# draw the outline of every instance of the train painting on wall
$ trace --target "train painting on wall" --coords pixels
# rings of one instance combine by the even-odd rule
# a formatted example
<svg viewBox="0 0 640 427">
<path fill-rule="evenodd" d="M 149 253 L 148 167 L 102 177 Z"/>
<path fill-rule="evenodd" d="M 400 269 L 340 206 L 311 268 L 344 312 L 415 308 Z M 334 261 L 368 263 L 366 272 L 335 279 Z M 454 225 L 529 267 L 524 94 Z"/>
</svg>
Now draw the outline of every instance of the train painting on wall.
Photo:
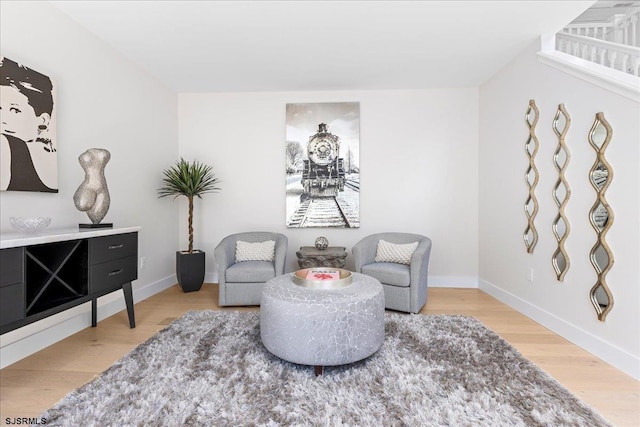
<svg viewBox="0 0 640 427">
<path fill-rule="evenodd" d="M 341 103 L 299 103 L 286 105 L 286 225 L 291 228 L 318 228 L 322 227 L 341 228 L 359 228 L 359 191 L 360 187 L 359 142 L 359 102 L 343 102 Z"/>
</svg>

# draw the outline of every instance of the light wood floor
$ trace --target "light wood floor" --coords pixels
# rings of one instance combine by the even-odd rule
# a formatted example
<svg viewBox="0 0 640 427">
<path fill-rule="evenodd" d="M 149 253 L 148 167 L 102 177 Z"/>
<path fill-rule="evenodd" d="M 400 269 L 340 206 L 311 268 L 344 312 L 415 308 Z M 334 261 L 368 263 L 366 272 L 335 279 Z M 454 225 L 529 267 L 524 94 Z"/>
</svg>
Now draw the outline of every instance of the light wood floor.
<svg viewBox="0 0 640 427">
<path fill-rule="evenodd" d="M 217 284 L 205 284 L 200 292 L 183 294 L 177 285 L 135 305 L 137 328 L 130 330 L 125 310 L 100 322 L 96 328 L 88 328 L 0 371 L 0 418 L 4 424 L 6 417 L 35 417 L 53 405 L 74 389 L 91 380 L 120 358 L 188 310 L 218 309 Z M 526 357 L 551 375 L 572 392 L 597 410 L 615 426 L 640 427 L 640 383 L 477 289 L 453 289 L 431 288 L 428 303 L 421 314 L 460 314 L 474 316 L 508 341 Z M 225 310 L 257 310 L 257 308 L 221 308 Z"/>
</svg>

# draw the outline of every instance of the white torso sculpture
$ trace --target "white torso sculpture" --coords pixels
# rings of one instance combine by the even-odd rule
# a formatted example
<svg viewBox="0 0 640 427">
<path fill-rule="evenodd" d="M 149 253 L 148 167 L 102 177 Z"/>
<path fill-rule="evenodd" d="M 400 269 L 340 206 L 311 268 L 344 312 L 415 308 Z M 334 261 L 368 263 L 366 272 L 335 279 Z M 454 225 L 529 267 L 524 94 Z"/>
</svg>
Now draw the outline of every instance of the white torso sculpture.
<svg viewBox="0 0 640 427">
<path fill-rule="evenodd" d="M 93 224 L 99 224 L 105 216 L 109 208 L 110 202 L 110 197 L 104 173 L 105 168 L 110 159 L 110 152 L 104 149 L 92 148 L 87 150 L 79 156 L 78 160 L 85 172 L 85 179 L 76 191 L 73 197 L 75 206 L 78 210 L 86 212 Z"/>
</svg>

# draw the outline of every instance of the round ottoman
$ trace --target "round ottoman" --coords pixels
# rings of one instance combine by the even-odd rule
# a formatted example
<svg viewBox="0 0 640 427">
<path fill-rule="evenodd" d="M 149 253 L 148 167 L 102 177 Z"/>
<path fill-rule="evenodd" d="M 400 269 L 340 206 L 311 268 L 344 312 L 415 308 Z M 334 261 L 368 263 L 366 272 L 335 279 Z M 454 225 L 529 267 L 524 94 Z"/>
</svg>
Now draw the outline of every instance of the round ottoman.
<svg viewBox="0 0 640 427">
<path fill-rule="evenodd" d="M 260 317 L 260 329 L 262 342 L 269 352 L 280 358 L 293 363 L 316 366 L 316 374 L 322 373 L 322 367 L 346 364 L 361 360 L 373 354 L 381 347 L 384 336 L 384 317 L 385 303 L 382 285 L 375 278 L 354 272 L 352 283 L 345 287 L 334 289 L 316 289 L 300 286 L 292 282 L 293 272 L 271 279 L 266 283 L 261 296 Z"/>
</svg>

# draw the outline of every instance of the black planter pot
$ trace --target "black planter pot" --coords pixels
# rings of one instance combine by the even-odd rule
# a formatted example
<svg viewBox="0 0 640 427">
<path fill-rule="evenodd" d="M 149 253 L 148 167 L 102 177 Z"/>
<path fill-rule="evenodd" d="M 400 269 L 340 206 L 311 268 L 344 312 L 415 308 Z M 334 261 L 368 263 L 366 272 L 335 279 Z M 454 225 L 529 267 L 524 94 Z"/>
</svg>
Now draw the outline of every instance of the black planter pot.
<svg viewBox="0 0 640 427">
<path fill-rule="evenodd" d="M 176 252 L 176 273 L 179 285 L 184 292 L 191 292 L 200 290 L 204 282 L 205 270 L 205 252 L 196 250 L 192 253 L 184 252 L 180 251 Z"/>
</svg>

